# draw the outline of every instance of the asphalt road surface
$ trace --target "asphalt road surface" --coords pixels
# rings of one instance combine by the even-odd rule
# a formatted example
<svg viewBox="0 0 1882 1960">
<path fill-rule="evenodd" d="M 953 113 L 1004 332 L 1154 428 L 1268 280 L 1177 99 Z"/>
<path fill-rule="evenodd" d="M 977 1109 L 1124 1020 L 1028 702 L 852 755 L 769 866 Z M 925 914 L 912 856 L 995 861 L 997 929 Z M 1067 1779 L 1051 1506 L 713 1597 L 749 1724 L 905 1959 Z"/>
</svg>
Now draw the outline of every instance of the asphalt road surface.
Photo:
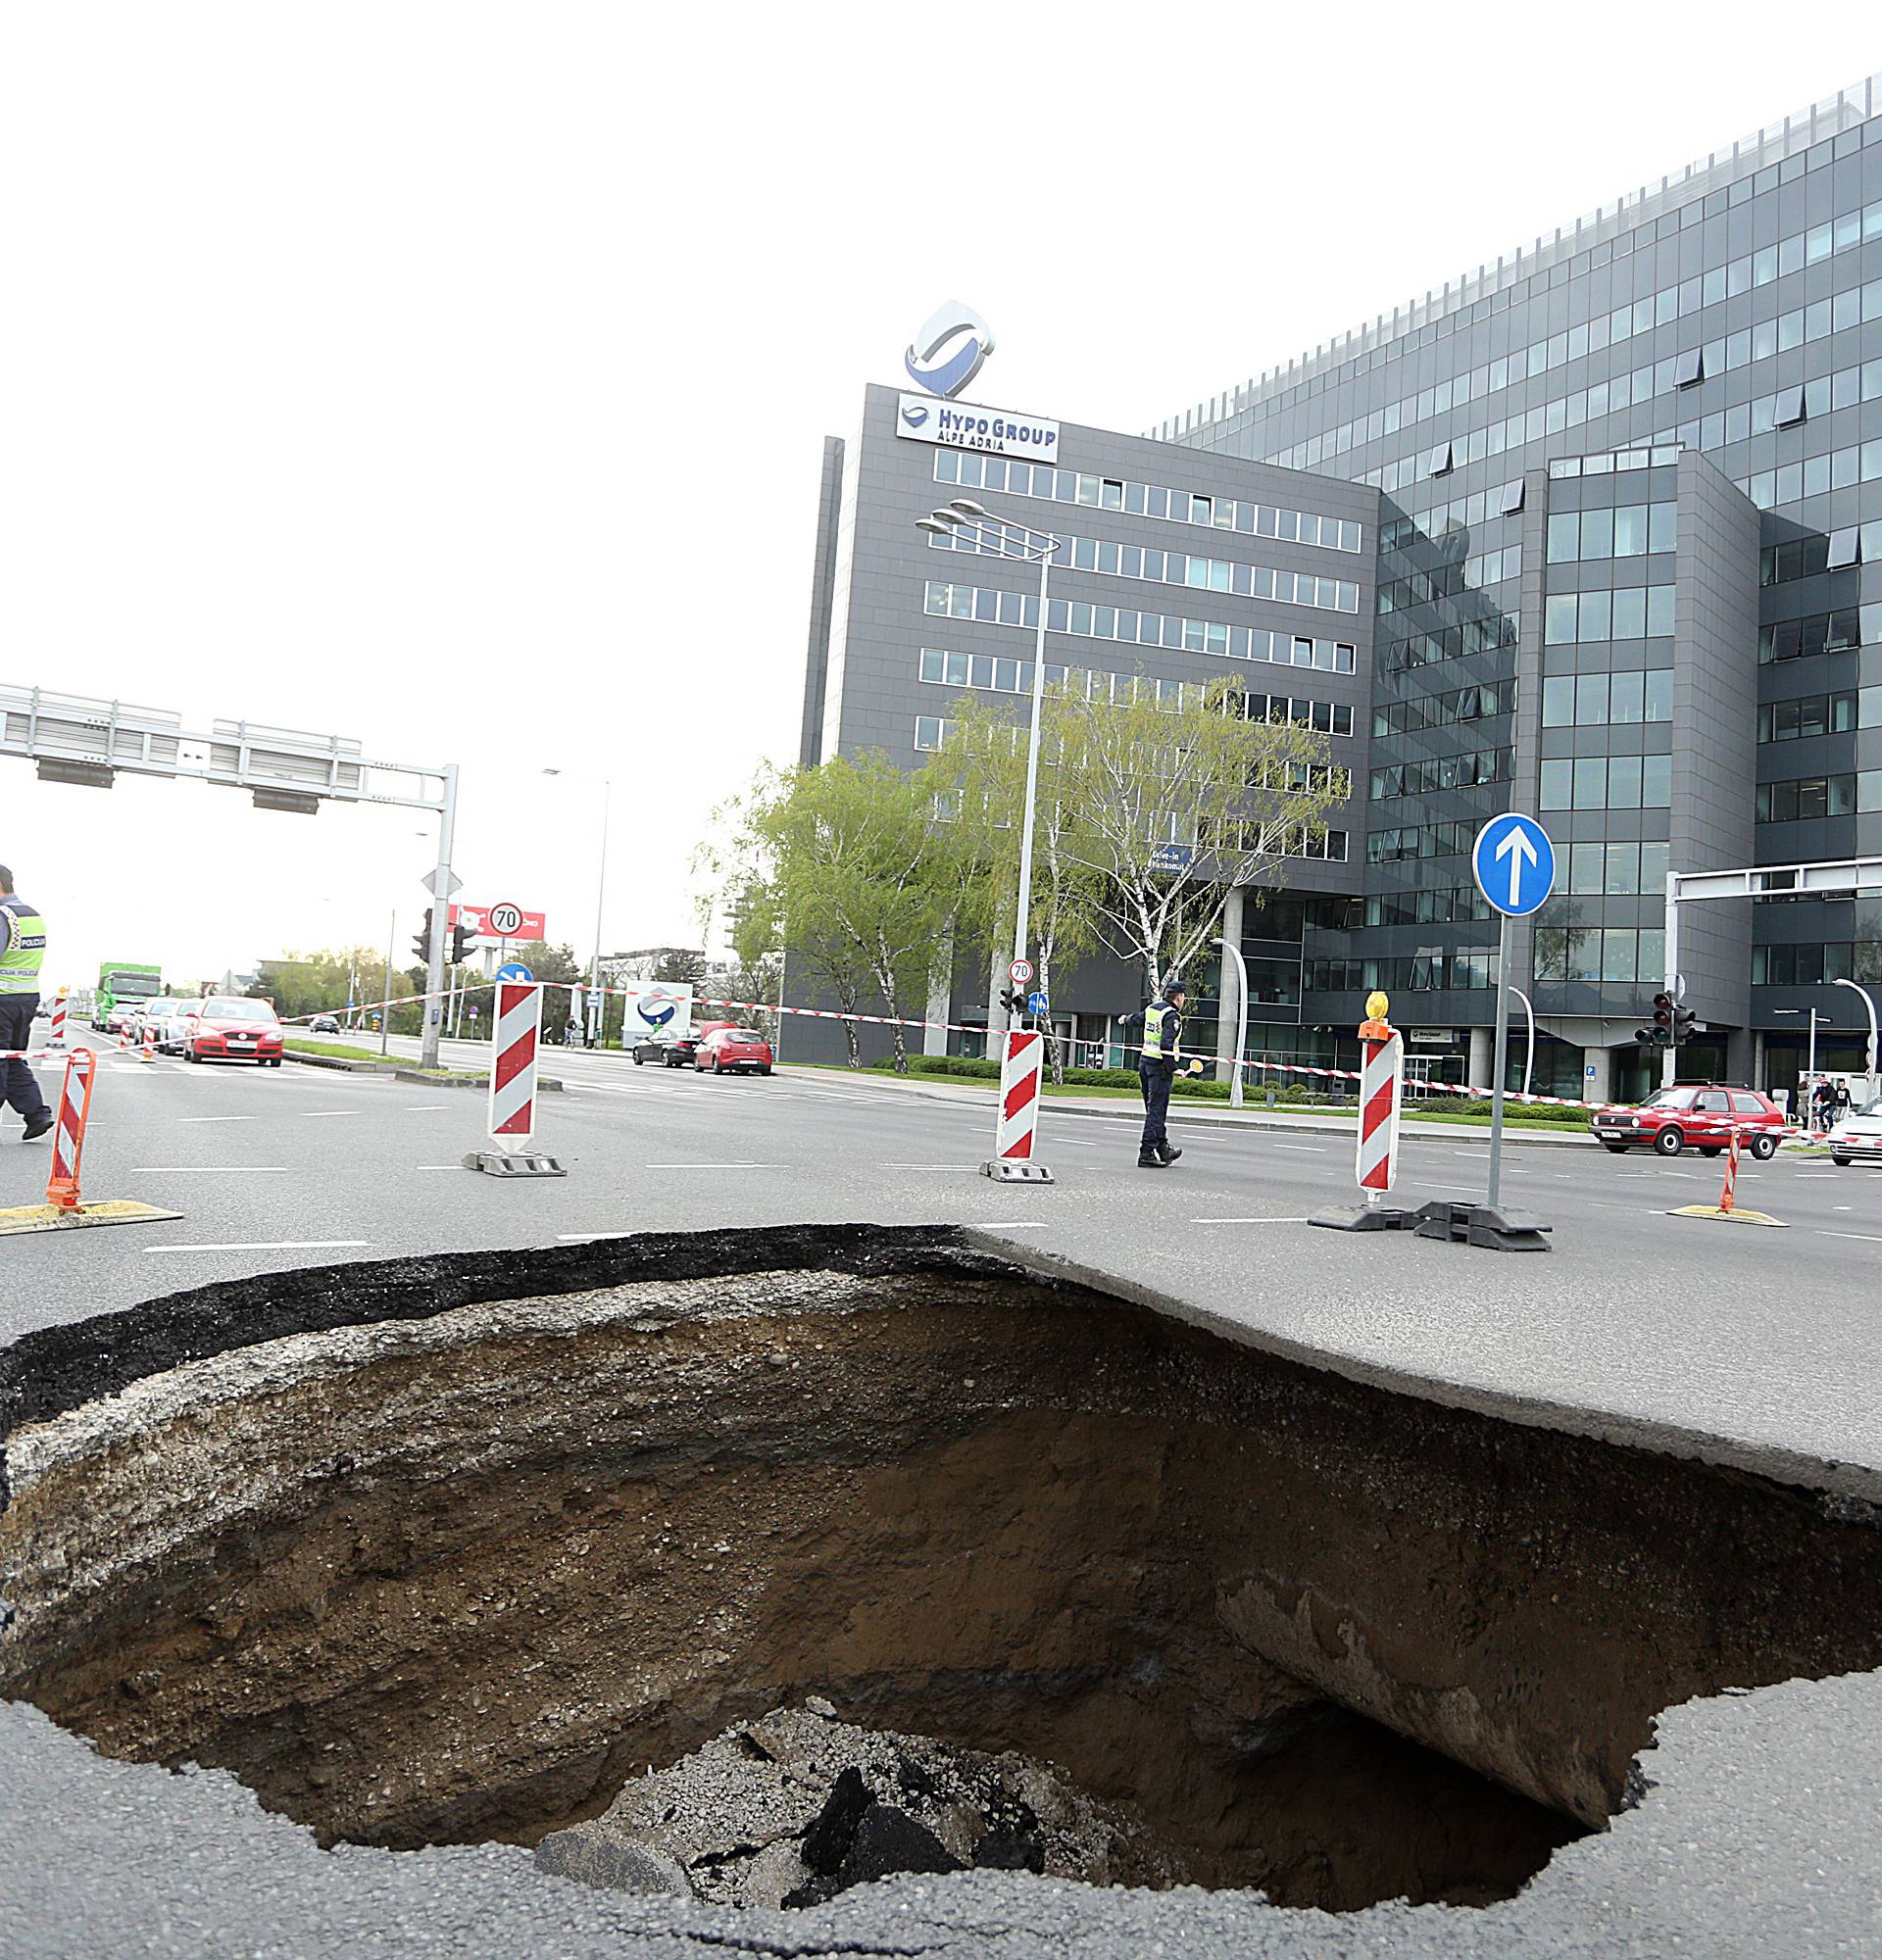
<svg viewBox="0 0 1882 1960">
<path fill-rule="evenodd" d="M 721 1081 L 552 1051 L 545 1064 L 570 1086 L 542 1099 L 539 1143 L 568 1164 L 567 1178 L 501 1183 L 460 1167 L 481 1139 L 481 1093 L 286 1066 L 278 1071 L 107 1060 L 95 1093 L 83 1182 L 88 1198 L 138 1198 L 183 1213 L 177 1220 L 5 1240 L 0 1339 L 240 1273 L 433 1250 L 564 1243 L 614 1233 L 824 1219 L 972 1223 L 1026 1256 L 1073 1262 L 1243 1322 L 1263 1344 L 1515 1417 L 1643 1440 L 1882 1496 L 1882 1422 L 1874 1394 L 1882 1174 L 1789 1156 L 1742 1172 L 1742 1198 L 1789 1222 L 1782 1232 L 1673 1219 L 1667 1209 L 1716 1196 L 1717 1163 L 1511 1142 L 1506 1195 L 1554 1224 L 1555 1250 L 1532 1256 L 1309 1227 L 1308 1212 L 1353 1196 L 1349 1137 L 1176 1125 L 1187 1154 L 1170 1173 L 1138 1171 L 1130 1118 L 1046 1108 L 1041 1147 L 1054 1186 L 998 1186 L 979 1176 L 992 1110 L 826 1073 Z M 1390 1905 L 1340 1917 L 1268 1908 L 1247 1893 L 1108 1891 L 992 1873 L 870 1886 L 790 1925 L 597 1893 L 535 1874 L 524 1851 L 499 1844 L 398 1854 L 345 1847 L 327 1853 L 223 1775 L 179 1774 L 100 1758 L 25 1704 L 0 1702 L 0 1950 L 11 1956 L 528 1956 L 724 1953 L 984 1956 L 1397 1956 L 1707 1954 L 1709 1960 L 1873 1952 L 1881 1879 L 1872 1822 L 1882 1798 L 1882 1682 L 1872 1675 L 1784 1685 L 1666 1711 L 1650 1756 L 1651 1799 L 1561 1853 L 1514 1899 L 1480 1911 Z M 1400 1199 L 1480 1195 L 1484 1140 L 1466 1132 L 1405 1143 Z M 37 1200 L 48 1156 L 0 1133 L 0 1206 Z"/>
<path fill-rule="evenodd" d="M 8 1239 L 0 1337 L 240 1273 L 426 1251 L 553 1243 L 644 1230 L 836 1220 L 961 1223 L 1237 1317 L 1277 1345 L 1330 1352 L 1380 1378 L 1431 1380 L 1502 1410 L 1625 1436 L 1637 1425 L 1702 1438 L 1707 1452 L 1760 1467 L 1782 1457 L 1817 1459 L 1882 1495 L 1882 1400 L 1873 1394 L 1882 1171 L 1790 1155 L 1740 1170 L 1740 1200 L 1787 1221 L 1781 1232 L 1670 1217 L 1672 1206 L 1716 1200 L 1718 1160 L 1512 1142 L 1507 1146 L 1505 1197 L 1554 1225 L 1552 1253 L 1516 1254 L 1308 1226 L 1309 1212 L 1354 1199 L 1351 1144 L 1343 1135 L 1229 1130 L 1175 1120 L 1184 1159 L 1166 1174 L 1139 1170 L 1129 1104 L 1109 1115 L 1045 1107 L 1039 1152 L 1058 1178 L 1052 1187 L 993 1184 L 976 1167 L 989 1151 L 992 1110 L 822 1070 L 724 1079 L 633 1064 L 620 1055 L 549 1050 L 543 1067 L 568 1085 L 539 1099 L 539 1145 L 565 1162 L 567 1178 L 503 1182 L 463 1169 L 462 1154 L 482 1142 L 482 1092 L 323 1070 L 107 1059 L 95 1094 L 82 1181 L 87 1198 L 139 1199 L 183 1214 L 173 1221 Z M 1406 1140 L 1397 1200 L 1482 1195 L 1488 1157 L 1481 1133 Z M 32 1203 L 43 1192 L 46 1150 L 0 1142 L 0 1204 Z M 488 1049 L 464 1043 L 446 1053 L 475 1062 Z"/>
</svg>

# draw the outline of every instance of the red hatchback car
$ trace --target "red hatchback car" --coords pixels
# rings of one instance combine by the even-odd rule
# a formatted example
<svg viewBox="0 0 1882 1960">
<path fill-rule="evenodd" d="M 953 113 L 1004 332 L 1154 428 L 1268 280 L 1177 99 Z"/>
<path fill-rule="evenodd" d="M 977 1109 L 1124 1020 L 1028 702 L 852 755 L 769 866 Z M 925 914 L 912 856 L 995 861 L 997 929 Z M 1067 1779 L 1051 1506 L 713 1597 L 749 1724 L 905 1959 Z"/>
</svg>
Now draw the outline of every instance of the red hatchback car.
<svg viewBox="0 0 1882 1960">
<path fill-rule="evenodd" d="M 1594 1136 L 1608 1149 L 1618 1153 L 1634 1146 L 1649 1146 L 1661 1155 L 1674 1156 L 1690 1145 L 1709 1157 L 1720 1154 L 1735 1128 L 1740 1132 L 1742 1148 L 1760 1160 L 1772 1158 L 1789 1119 L 1767 1096 L 1744 1086 L 1685 1083 L 1659 1090 L 1638 1106 L 1610 1105 L 1597 1110 L 1590 1123 Z"/>
<path fill-rule="evenodd" d="M 773 1063 L 772 1050 L 763 1036 L 755 1030 L 733 1027 L 720 1027 L 700 1040 L 694 1055 L 694 1067 L 697 1072 L 771 1074 Z"/>
<path fill-rule="evenodd" d="M 191 1063 L 208 1059 L 252 1060 L 259 1065 L 280 1067 L 285 1034 L 272 1004 L 265 1000 L 227 997 L 211 997 L 188 1004 L 176 1022 L 175 1041 Z"/>
</svg>

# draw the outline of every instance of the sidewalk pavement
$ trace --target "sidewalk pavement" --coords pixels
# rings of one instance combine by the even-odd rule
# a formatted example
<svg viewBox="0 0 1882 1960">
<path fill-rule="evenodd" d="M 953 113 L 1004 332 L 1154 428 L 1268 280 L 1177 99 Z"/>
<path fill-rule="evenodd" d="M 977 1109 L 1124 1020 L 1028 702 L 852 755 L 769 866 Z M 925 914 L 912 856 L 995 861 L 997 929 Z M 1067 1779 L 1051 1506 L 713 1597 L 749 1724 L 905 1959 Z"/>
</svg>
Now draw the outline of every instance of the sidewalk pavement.
<svg viewBox="0 0 1882 1960">
<path fill-rule="evenodd" d="M 1171 1098 L 1168 1122 L 1272 1132 L 1304 1131 L 1354 1136 L 1356 1117 L 1328 1110 L 1268 1109 L 1254 1102 L 1236 1111 L 1224 1104 Z M 836 1070 L 779 1063 L 777 1074 L 801 1080 L 827 1082 L 838 1076 L 857 1086 L 878 1087 L 889 1093 L 993 1107 L 998 1092 L 992 1083 L 902 1078 L 866 1071 Z M 1053 1095 L 1042 1102 L 1042 1117 L 1048 1121 L 1053 1110 L 1066 1110 L 1136 1124 L 1142 1122 L 1141 1104 L 1127 1099 Z M 1505 1128 L 1505 1143 L 1591 1149 L 1595 1140 L 1586 1130 L 1566 1128 L 1560 1132 L 1511 1125 Z M 1400 1134 L 1456 1140 L 1488 1137 L 1488 1125 L 1429 1121 L 1403 1114 Z M 1522 1106 L 1511 1099 L 1506 1111 L 1512 1114 Z"/>
</svg>

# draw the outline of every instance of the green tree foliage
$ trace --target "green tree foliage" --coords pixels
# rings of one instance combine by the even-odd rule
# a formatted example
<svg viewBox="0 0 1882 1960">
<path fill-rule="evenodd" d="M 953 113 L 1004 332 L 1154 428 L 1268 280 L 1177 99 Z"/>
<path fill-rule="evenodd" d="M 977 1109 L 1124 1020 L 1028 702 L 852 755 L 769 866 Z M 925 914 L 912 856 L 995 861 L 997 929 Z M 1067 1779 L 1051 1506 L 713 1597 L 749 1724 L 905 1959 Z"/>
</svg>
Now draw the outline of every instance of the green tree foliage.
<svg viewBox="0 0 1882 1960">
<path fill-rule="evenodd" d="M 1177 685 L 1138 675 L 1129 701 L 1115 700 L 1111 677 L 1074 670 L 1044 694 L 1035 847 L 1036 933 L 1052 929 L 1079 950 L 1095 943 L 1142 966 L 1147 994 L 1204 955 L 1216 933 L 1229 891 L 1238 885 L 1263 892 L 1284 883 L 1288 860 L 1324 841 L 1326 812 L 1350 793 L 1346 771 L 1329 762 L 1325 738 L 1300 722 L 1251 717 L 1251 701 L 1238 678 Z M 988 884 L 986 908 L 1010 919 L 1024 786 L 1025 731 L 968 700 L 942 751 L 923 773 L 931 794 L 971 835 L 969 855 Z"/>
<path fill-rule="evenodd" d="M 734 922 L 733 943 L 741 963 L 752 969 L 788 946 L 791 962 L 836 999 L 843 1013 L 854 1014 L 867 987 L 873 985 L 884 1013 L 894 1021 L 924 1002 L 930 969 L 945 946 L 964 898 L 963 842 L 953 827 L 935 823 L 931 795 L 921 780 L 905 775 L 886 756 L 872 752 L 806 769 L 762 771 L 752 790 L 718 814 L 718 840 L 703 848 L 698 860 Z M 906 1070 L 905 1030 L 890 1029 L 897 1070 Z M 860 1059 L 855 1023 L 845 1021 L 851 1066 Z"/>
</svg>

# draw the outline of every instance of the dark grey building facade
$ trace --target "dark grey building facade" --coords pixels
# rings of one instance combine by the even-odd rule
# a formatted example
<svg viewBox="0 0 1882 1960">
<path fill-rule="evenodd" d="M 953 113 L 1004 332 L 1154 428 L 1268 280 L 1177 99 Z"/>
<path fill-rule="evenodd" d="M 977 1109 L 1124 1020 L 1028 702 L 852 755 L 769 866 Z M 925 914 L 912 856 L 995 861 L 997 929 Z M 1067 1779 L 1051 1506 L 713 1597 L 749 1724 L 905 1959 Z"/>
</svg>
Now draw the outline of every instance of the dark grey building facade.
<svg viewBox="0 0 1882 1960">
<path fill-rule="evenodd" d="M 1467 852 L 1478 825 L 1507 807 L 1535 809 L 1558 841 L 1558 897 L 1512 941 L 1512 980 L 1531 996 L 1541 1030 L 1535 1087 L 1562 1095 L 1639 1094 L 1658 1066 L 1633 1036 L 1663 978 L 1666 872 L 1873 856 L 1875 889 L 1853 899 L 1706 905 L 1682 910 L 1679 964 L 1705 1031 L 1689 1064 L 1785 1088 L 1800 1070 L 1809 1008 L 1836 1024 L 1818 1036 L 1822 1065 L 1860 1068 L 1867 1020 L 1846 979 L 1882 997 L 1882 76 L 1297 362 L 1135 438 L 1065 424 L 1050 466 L 899 437 L 895 391 L 868 390 L 861 431 L 826 454 L 802 758 L 878 747 L 913 765 L 961 686 L 1015 693 L 1031 657 L 1026 568 L 928 544 L 913 525 L 934 504 L 963 493 L 1073 539 L 1055 570 L 1048 662 L 1181 684 L 1226 673 L 1303 702 L 1355 785 L 1323 858 L 1284 866 L 1285 897 L 1246 910 L 1244 946 L 1253 966 L 1250 1053 L 1331 1060 L 1377 984 L 1428 1073 L 1487 1081 L 1497 927 L 1471 885 Z M 1072 978 L 1067 1033 L 1096 1036 L 1132 982 L 1095 967 Z M 948 1019 L 972 1021 L 988 989 L 957 973 Z"/>
</svg>

